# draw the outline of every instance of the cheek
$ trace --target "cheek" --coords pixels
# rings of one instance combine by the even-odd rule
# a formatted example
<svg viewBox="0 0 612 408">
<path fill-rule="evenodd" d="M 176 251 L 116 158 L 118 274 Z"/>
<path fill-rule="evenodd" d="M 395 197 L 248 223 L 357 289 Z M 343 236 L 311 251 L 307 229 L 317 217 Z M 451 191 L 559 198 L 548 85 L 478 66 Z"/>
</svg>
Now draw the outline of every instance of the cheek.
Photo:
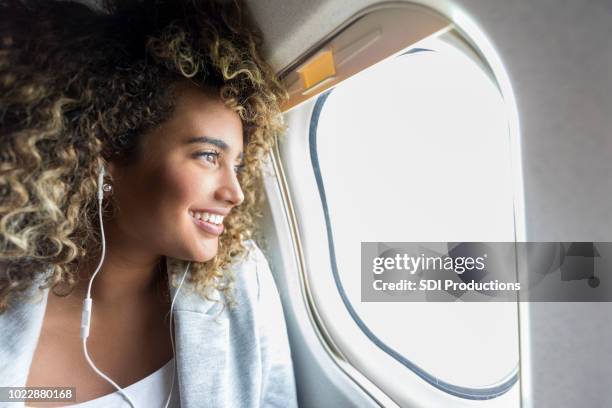
<svg viewBox="0 0 612 408">
<path fill-rule="evenodd" d="M 161 192 L 163 203 L 171 207 L 166 209 L 174 213 L 175 215 L 187 213 L 188 208 L 201 200 L 202 189 L 197 179 L 197 175 L 187 167 L 179 168 L 178 167 L 165 169 L 159 178 L 164 190 Z"/>
<path fill-rule="evenodd" d="M 133 225 L 136 229 L 142 229 L 141 233 L 146 235 L 156 233 L 161 229 L 167 232 L 172 231 L 176 228 L 176 221 L 186 213 L 191 201 L 197 198 L 198 193 L 196 185 L 193 181 L 194 175 L 179 166 L 160 165 L 155 168 L 150 168 L 136 177 L 131 178 L 122 188 L 123 192 L 120 206 L 123 210 L 123 222 Z"/>
<path fill-rule="evenodd" d="M 140 243 L 145 243 L 152 251 L 179 259 L 190 259 L 203 263 L 215 256 L 218 250 L 217 238 L 207 236 L 197 228 L 188 212 L 189 208 L 214 206 L 216 182 L 212 176 L 206 174 L 205 169 L 182 158 L 174 160 L 170 157 L 166 157 L 166 161 L 125 173 L 118 179 L 114 194 L 119 208 L 113 222 L 118 235 L 122 233 L 124 241 L 133 240 Z"/>
<path fill-rule="evenodd" d="M 159 226 L 165 230 L 160 245 L 166 255 L 182 259 L 189 259 L 199 262 L 206 262 L 215 256 L 218 251 L 218 245 L 217 238 L 204 236 L 194 223 L 187 210 L 194 207 L 206 207 L 211 205 L 213 198 L 212 180 L 203 178 L 202 171 L 190 171 L 187 168 L 181 171 L 176 170 L 167 172 L 159 177 L 166 189 L 163 195 L 164 205 L 159 209 L 165 219 L 164 224 Z"/>
<path fill-rule="evenodd" d="M 189 216 L 188 211 L 190 208 L 214 206 L 214 197 L 215 181 L 211 175 L 207 175 L 203 170 L 196 165 L 182 164 L 184 165 L 167 166 L 158 176 L 159 181 L 152 184 L 158 184 L 162 190 L 158 199 L 160 203 L 159 209 L 167 216 L 171 215 L 176 217 Z"/>
</svg>

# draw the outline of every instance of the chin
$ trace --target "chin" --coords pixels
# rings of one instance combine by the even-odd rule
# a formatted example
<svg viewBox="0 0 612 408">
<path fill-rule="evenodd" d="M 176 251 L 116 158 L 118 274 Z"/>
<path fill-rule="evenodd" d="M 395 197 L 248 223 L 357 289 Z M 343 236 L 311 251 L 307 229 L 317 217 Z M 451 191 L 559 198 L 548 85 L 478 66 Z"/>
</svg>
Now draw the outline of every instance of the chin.
<svg viewBox="0 0 612 408">
<path fill-rule="evenodd" d="M 214 242 L 206 242 L 202 251 L 199 251 L 199 255 L 195 257 L 195 261 L 203 263 L 203 262 L 207 262 L 214 258 L 218 253 L 218 243 L 215 238 Z"/>
</svg>

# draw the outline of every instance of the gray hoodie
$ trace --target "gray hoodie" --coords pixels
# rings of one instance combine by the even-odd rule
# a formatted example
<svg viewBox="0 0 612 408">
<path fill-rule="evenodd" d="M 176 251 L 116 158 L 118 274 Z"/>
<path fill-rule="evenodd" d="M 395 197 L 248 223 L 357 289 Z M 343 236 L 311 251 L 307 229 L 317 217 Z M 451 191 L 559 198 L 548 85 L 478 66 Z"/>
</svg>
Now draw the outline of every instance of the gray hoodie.
<svg viewBox="0 0 612 408">
<path fill-rule="evenodd" d="M 281 407 L 286 408 L 297 407 L 297 402 L 291 355 L 283 312 L 278 292 L 266 258 L 253 241 L 248 241 L 250 250 L 244 260 L 233 265 L 235 277 L 234 290 L 237 306 L 232 310 L 217 302 L 205 300 L 185 289 L 188 284 L 186 279 L 174 305 L 177 376 L 181 408 L 200 407 Z M 48 289 L 41 291 L 34 287 L 30 291 L 36 299 L 17 303 L 0 316 L 0 387 L 21 387 L 25 386 L 42 325 L 46 304 Z M 24 406 L 22 402 L 16 403 L 0 402 L 0 407 L 13 407 Z M 170 293 L 172 299 L 178 288 L 170 286 Z M 167 261 L 167 270 L 169 275 L 173 267 L 171 262 Z"/>
</svg>

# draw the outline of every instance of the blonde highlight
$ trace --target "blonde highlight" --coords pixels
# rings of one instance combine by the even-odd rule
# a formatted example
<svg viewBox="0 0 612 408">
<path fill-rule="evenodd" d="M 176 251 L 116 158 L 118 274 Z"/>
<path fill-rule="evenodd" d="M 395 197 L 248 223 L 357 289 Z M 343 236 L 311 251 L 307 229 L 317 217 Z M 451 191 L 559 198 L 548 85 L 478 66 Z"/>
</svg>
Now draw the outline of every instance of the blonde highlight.
<svg viewBox="0 0 612 408">
<path fill-rule="evenodd" d="M 261 164 L 275 142 L 275 137 L 286 130 L 279 107 L 288 95 L 271 68 L 259 54 L 263 40 L 245 5 L 238 1 L 163 1 L 105 0 L 100 11 L 72 1 L 0 0 L 0 265 L 5 272 L 0 277 L 0 313 L 8 309 L 14 295 L 24 293 L 43 277 L 41 288 L 54 288 L 61 284 L 71 289 L 76 286 L 79 263 L 99 249 L 100 239 L 97 218 L 97 177 L 100 167 L 114 160 L 130 163 L 138 159 L 141 134 L 170 118 L 176 103 L 172 86 L 185 78 L 202 87 L 214 88 L 223 102 L 241 117 L 245 134 L 244 169 L 239 178 L 245 198 L 227 217 L 217 256 L 206 263 L 192 262 L 188 281 L 204 297 L 214 288 L 224 293 L 232 305 L 230 265 L 247 252 L 246 241 L 254 237 L 263 200 Z M 172 260 L 184 268 L 186 261 Z"/>
</svg>

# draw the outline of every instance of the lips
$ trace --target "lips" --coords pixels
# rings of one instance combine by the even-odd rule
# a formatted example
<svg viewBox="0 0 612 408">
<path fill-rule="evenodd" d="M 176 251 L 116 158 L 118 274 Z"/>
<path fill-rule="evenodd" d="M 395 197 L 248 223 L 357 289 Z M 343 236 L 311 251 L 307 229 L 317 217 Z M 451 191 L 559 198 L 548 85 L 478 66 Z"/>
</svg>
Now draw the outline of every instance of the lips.
<svg viewBox="0 0 612 408">
<path fill-rule="evenodd" d="M 224 229 L 224 228 L 223 224 L 218 225 L 199 219 L 190 216 L 190 217 L 197 226 L 204 231 L 210 234 L 217 236 L 221 235 Z"/>
</svg>

